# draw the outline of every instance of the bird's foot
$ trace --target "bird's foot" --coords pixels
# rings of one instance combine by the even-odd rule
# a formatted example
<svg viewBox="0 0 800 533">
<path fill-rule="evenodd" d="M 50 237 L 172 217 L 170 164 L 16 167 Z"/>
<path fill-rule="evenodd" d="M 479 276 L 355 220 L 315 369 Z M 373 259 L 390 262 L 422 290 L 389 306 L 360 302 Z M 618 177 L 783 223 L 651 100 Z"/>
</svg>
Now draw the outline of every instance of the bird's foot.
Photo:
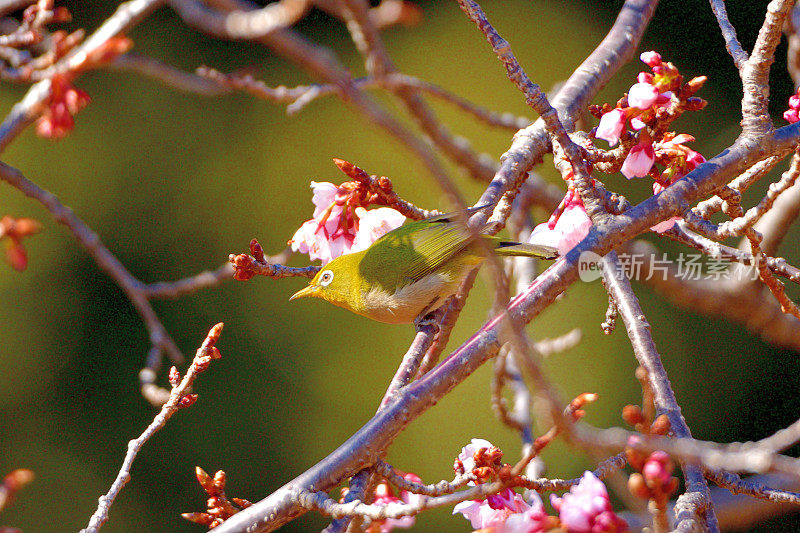
<svg viewBox="0 0 800 533">
<path fill-rule="evenodd" d="M 441 317 L 441 313 L 440 312 L 441 306 L 433 307 L 439 299 L 436 298 L 429 303 L 420 313 L 414 321 L 414 324 L 417 331 L 432 328 L 438 329 L 438 323 Z"/>
<path fill-rule="evenodd" d="M 429 328 L 437 326 L 438 320 L 438 313 L 433 311 L 423 315 L 418 316 L 414 321 L 415 328 L 419 331 L 420 330 Z"/>
</svg>

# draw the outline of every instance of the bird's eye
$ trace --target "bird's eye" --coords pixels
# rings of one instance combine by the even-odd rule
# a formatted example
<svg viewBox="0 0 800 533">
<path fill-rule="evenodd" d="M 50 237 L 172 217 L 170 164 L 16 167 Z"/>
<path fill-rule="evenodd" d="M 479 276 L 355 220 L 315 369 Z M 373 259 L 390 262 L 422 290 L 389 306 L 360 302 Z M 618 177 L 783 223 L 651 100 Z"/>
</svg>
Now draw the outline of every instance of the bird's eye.
<svg viewBox="0 0 800 533">
<path fill-rule="evenodd" d="M 333 279 L 334 275 L 332 271 L 330 270 L 326 270 L 322 272 L 319 283 L 323 286 L 328 286 L 331 282 Z"/>
</svg>

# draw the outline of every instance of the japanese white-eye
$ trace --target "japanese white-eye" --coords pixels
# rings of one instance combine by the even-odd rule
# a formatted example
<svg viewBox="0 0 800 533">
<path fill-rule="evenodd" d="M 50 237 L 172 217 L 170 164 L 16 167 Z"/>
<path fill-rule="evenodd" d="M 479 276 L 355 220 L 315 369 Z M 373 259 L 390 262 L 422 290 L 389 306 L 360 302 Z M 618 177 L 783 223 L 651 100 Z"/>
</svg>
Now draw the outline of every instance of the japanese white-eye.
<svg viewBox="0 0 800 533">
<path fill-rule="evenodd" d="M 363 251 L 342 255 L 332 260 L 321 269 L 306 287 L 292 295 L 290 300 L 303 297 L 317 297 L 361 315 L 384 323 L 397 323 L 412 322 L 422 311 L 433 311 L 444 303 L 447 298 L 455 293 L 465 275 L 484 261 L 488 249 L 501 256 L 525 256 L 552 259 L 558 255 L 556 250 L 546 246 L 504 241 L 497 237 L 473 234 L 451 214 L 408 223 L 384 235 Z"/>
</svg>

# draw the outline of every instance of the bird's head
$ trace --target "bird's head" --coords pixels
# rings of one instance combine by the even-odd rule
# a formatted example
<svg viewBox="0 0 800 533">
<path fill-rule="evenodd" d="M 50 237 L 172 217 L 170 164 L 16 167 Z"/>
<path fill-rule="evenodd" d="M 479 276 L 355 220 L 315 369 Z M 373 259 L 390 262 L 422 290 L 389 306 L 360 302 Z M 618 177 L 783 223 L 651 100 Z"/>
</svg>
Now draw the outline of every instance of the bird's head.
<svg viewBox="0 0 800 533">
<path fill-rule="evenodd" d="M 308 285 L 291 296 L 290 300 L 306 297 L 312 297 L 321 298 L 333 304 L 353 309 L 358 306 L 356 302 L 352 302 L 354 292 L 352 290 L 358 274 L 358 264 L 355 260 L 355 254 L 347 254 L 334 259 L 324 266 L 315 276 Z"/>
</svg>

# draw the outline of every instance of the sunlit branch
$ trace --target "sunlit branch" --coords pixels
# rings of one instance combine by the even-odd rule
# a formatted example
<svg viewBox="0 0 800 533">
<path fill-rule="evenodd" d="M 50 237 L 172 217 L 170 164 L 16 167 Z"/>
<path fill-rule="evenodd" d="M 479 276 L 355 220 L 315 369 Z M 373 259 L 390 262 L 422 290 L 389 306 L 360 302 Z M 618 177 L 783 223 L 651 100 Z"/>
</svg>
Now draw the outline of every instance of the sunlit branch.
<svg viewBox="0 0 800 533">
<path fill-rule="evenodd" d="M 659 412 L 666 413 L 669 419 L 672 431 L 678 437 L 691 439 L 691 433 L 684 419 L 650 332 L 650 327 L 629 282 L 620 265 L 616 253 L 612 251 L 604 258 L 603 275 L 606 287 L 613 299 L 626 327 L 636 357 L 640 365 L 647 370 L 654 393 L 654 401 Z M 683 465 L 687 492 L 679 498 L 676 508 L 676 516 L 679 523 L 685 521 L 689 523 L 698 520 L 712 530 L 718 529 L 707 484 L 699 467 L 691 465 Z M 699 494 L 702 501 L 699 507 L 692 497 L 684 497 L 693 492 Z"/>
<path fill-rule="evenodd" d="M 206 370 L 212 360 L 221 358 L 221 354 L 215 346 L 223 329 L 223 324 L 219 323 L 210 330 L 197 352 L 185 375 L 181 378 L 174 366 L 169 374 L 172 386 L 168 399 L 159 412 L 140 436 L 128 443 L 127 451 L 121 468 L 109 491 L 99 499 L 99 504 L 97 509 L 90 519 L 88 526 L 80 532 L 85 533 L 96 533 L 108 519 L 108 513 L 111 506 L 125 485 L 131 479 L 131 467 L 142 448 L 153 435 L 165 426 L 168 420 L 181 409 L 191 406 L 197 400 L 197 395 L 189 392 L 198 374 Z"/>
</svg>

